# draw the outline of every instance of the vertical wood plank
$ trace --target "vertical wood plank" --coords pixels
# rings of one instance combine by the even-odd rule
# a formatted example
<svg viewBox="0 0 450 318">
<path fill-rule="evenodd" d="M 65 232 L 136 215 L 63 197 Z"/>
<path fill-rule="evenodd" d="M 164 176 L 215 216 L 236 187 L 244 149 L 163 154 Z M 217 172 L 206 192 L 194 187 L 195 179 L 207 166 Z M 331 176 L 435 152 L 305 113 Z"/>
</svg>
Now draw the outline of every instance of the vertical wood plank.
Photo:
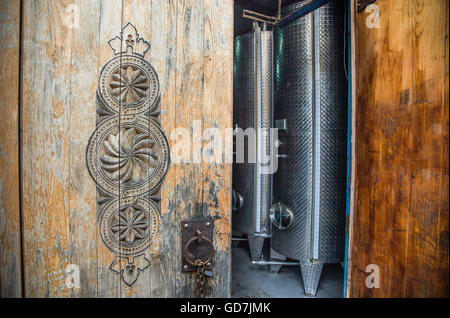
<svg viewBox="0 0 450 318">
<path fill-rule="evenodd" d="M 97 237 L 96 188 L 86 168 L 86 149 L 88 141 L 95 128 L 96 120 L 95 114 L 96 108 L 96 92 L 100 67 L 97 53 L 99 49 L 100 36 L 99 32 L 101 12 L 100 13 L 101 2 L 77 0 L 71 9 L 73 19 L 69 21 L 74 29 L 69 90 L 70 120 L 68 124 L 69 152 L 69 200 L 70 222 L 70 263 L 78 266 L 80 270 L 80 287 L 72 290 L 72 297 L 96 297 L 98 288 L 97 279 L 98 275 L 97 266 L 98 241 Z"/>
<path fill-rule="evenodd" d="M 45 297 L 66 296 L 70 293 L 64 283 L 64 270 L 69 263 L 69 198 L 68 194 L 69 184 L 69 149 L 68 126 L 70 110 L 69 99 L 73 32 L 67 25 L 65 19 L 65 8 L 74 3 L 70 1 L 45 2 L 24 1 L 24 12 L 23 83 L 23 178 L 24 252 L 26 296 L 36 296 Z"/>
<path fill-rule="evenodd" d="M 412 162 L 410 215 L 408 243 L 407 248 L 407 262 L 404 297 L 431 297 L 435 296 L 448 297 L 449 266 L 448 223 L 449 210 L 448 205 L 448 94 L 448 46 L 448 19 L 449 1 L 435 0 L 429 2 L 416 0 L 413 4 L 412 14 L 414 21 L 413 29 L 414 97 L 417 118 L 415 130 L 416 156 Z"/>
<path fill-rule="evenodd" d="M 176 127 L 186 128 L 190 133 L 191 138 L 190 153 L 190 163 L 179 163 L 176 168 L 175 204 L 178 216 L 177 224 L 184 220 L 210 216 L 217 219 L 215 223 L 215 239 L 216 251 L 215 278 L 207 281 L 209 285 L 204 293 L 209 296 L 230 296 L 230 232 L 231 164 L 205 163 L 202 151 L 210 140 L 202 140 L 203 131 L 208 128 L 217 128 L 223 138 L 225 134 L 225 128 L 232 128 L 232 62 L 233 32 L 231 20 L 232 2 L 210 1 L 201 2 L 188 0 L 184 1 L 178 0 L 177 40 L 176 103 Z M 192 274 L 181 274 L 177 288 L 177 297 L 195 297 L 195 282 Z M 177 245 L 177 254 L 181 252 L 178 240 Z M 177 265 L 177 274 L 181 270 Z"/>
<path fill-rule="evenodd" d="M 0 66 L 0 297 L 18 297 L 22 296 L 21 251 L 20 195 L 19 166 L 19 86 L 20 76 L 19 72 L 20 40 L 20 1 L 1 0 L 0 5 L 0 55 L 4 61 Z"/>
<path fill-rule="evenodd" d="M 107 42 L 119 34 L 125 23 L 132 22 L 143 37 L 151 42 L 152 47 L 146 58 L 153 66 L 158 74 L 161 88 L 161 126 L 168 137 L 175 127 L 186 127 L 192 132 L 195 119 L 200 123 L 197 152 L 200 156 L 202 127 L 216 127 L 221 131 L 231 126 L 232 48 L 232 24 L 227 19 L 232 15 L 232 3 L 213 0 L 204 3 L 191 0 L 186 1 L 102 0 L 88 2 L 81 0 L 64 0 L 51 2 L 24 0 L 24 23 L 23 84 L 23 139 L 24 227 L 26 296 L 43 297 L 152 297 L 195 296 L 193 275 L 181 274 L 180 221 L 197 216 L 216 216 L 217 270 L 209 291 L 211 296 L 229 296 L 229 289 L 231 164 L 210 164 L 196 163 L 172 164 L 162 185 L 159 241 L 145 253 L 151 263 L 132 287 L 126 286 L 119 274 L 109 269 L 117 255 L 106 247 L 100 236 L 98 220 L 100 208 L 96 201 L 99 195 L 86 167 L 85 151 L 89 138 L 98 123 L 95 110 L 97 105 L 96 93 L 101 69 L 114 55 Z M 68 264 L 78 265 L 81 272 L 81 289 L 66 289 L 64 270 Z M 171 147 L 178 141 L 169 140 Z"/>
<path fill-rule="evenodd" d="M 115 257 L 99 240 L 96 206 L 95 184 L 89 177 L 85 162 L 85 150 L 90 135 L 95 129 L 96 117 L 95 113 L 97 84 L 100 69 L 113 55 L 107 41 L 120 33 L 121 25 L 121 1 L 103 1 L 87 2 L 79 0 L 46 2 L 24 1 L 23 98 L 23 145 L 24 239 L 26 296 L 38 297 L 69 296 L 114 296 L 118 294 L 119 277 L 108 269 Z M 81 289 L 68 289 L 65 283 L 65 270 L 68 264 L 80 266 Z"/>
<path fill-rule="evenodd" d="M 218 153 L 211 153 L 215 156 L 221 160 L 217 162 L 204 162 L 202 170 L 203 214 L 215 218 L 215 242 L 216 250 L 215 261 L 216 273 L 215 277 L 211 282 L 214 297 L 229 297 L 231 288 L 231 208 L 231 163 L 225 163 L 225 137 L 226 129 L 232 128 L 233 49 L 233 24 L 228 13 L 233 12 L 233 1 L 222 1 L 210 0 L 205 2 L 206 6 L 204 28 L 203 53 L 202 60 L 204 67 L 204 76 L 203 80 L 205 93 L 203 97 L 203 114 L 204 130 L 213 129 L 221 136 L 223 145 Z M 210 141 L 206 139 L 203 143 L 204 151 Z"/>
<path fill-rule="evenodd" d="M 151 30 L 152 20 L 152 1 L 145 1 L 123 0 L 122 3 L 122 27 L 129 23 L 133 24 L 136 28 L 139 35 L 147 41 L 149 41 L 149 31 Z M 121 292 L 120 297 L 149 297 L 151 289 L 151 268 L 149 267 L 140 273 L 138 280 L 131 286 L 125 285 L 121 279 L 120 283 L 120 288 Z M 150 247 L 144 253 L 145 257 L 152 262 L 152 258 L 150 256 Z M 149 62 L 148 52 L 144 58 Z M 123 113 L 120 114 L 122 117 Z"/>
<path fill-rule="evenodd" d="M 448 296 L 448 159 L 448 139 L 448 23 L 448 1 L 392 1 L 380 0 L 375 3 L 380 9 L 380 29 L 366 27 L 367 12 L 356 13 L 356 54 L 355 58 L 356 86 L 356 117 L 355 196 L 353 217 L 351 251 L 351 289 L 349 293 L 352 297 L 393 297 Z M 380 288 L 368 289 L 365 284 L 368 274 L 364 271 L 369 263 L 380 266 Z"/>
<path fill-rule="evenodd" d="M 131 22 L 138 30 L 141 36 L 150 41 L 151 48 L 144 58 L 155 68 L 159 78 L 161 95 L 160 105 L 161 113 L 159 117 L 162 128 L 168 138 L 175 125 L 175 76 L 176 58 L 175 54 L 176 32 L 176 2 L 156 0 L 149 1 L 135 0 L 125 0 L 123 6 L 123 24 Z M 173 297 L 176 289 L 176 271 L 175 267 L 179 260 L 175 246 L 179 229 L 175 220 L 177 214 L 170 206 L 169 201 L 173 195 L 174 179 L 174 169 L 171 165 L 161 187 L 161 211 L 158 238 L 156 242 L 152 244 L 146 254 L 150 262 L 149 268 L 142 272 L 138 281 L 130 287 L 125 286 L 122 296 L 155 297 Z M 171 146 L 171 140 L 168 145 Z"/>
<path fill-rule="evenodd" d="M 120 35 L 122 28 L 122 0 L 100 0 L 100 14 L 99 18 L 100 22 L 99 31 L 98 64 L 98 71 L 96 77 L 96 88 L 97 90 L 98 80 L 100 75 L 100 71 L 107 62 L 115 56 L 108 43 L 109 40 Z M 122 284 L 120 275 L 112 271 L 110 267 L 117 255 L 109 249 L 101 239 L 99 219 L 100 211 L 100 206 L 97 206 L 97 222 L 96 226 L 97 236 L 97 247 L 98 251 L 97 255 L 98 277 L 98 297 L 120 298 L 122 289 L 121 288 Z M 100 195 L 97 190 L 97 198 Z M 95 117 L 95 112 L 91 115 Z M 93 182 L 91 178 L 88 182 Z M 92 128 L 91 133 L 94 131 Z"/>
<path fill-rule="evenodd" d="M 152 0 L 152 25 L 148 31 L 151 36 L 150 40 L 152 47 L 149 53 L 150 62 L 155 69 L 159 77 L 161 96 L 160 107 L 161 111 L 160 120 L 162 130 L 166 133 L 170 150 L 175 142 L 170 139 L 170 134 L 175 127 L 175 115 L 176 111 L 175 96 L 176 41 L 177 19 L 177 1 L 171 0 Z M 177 223 L 177 214 L 175 208 L 171 203 L 175 195 L 174 191 L 175 185 L 175 167 L 172 162 L 161 186 L 161 207 L 159 241 L 159 251 L 151 261 L 151 297 L 174 297 L 176 292 L 177 273 L 176 268 L 180 257 L 176 251 L 179 227 Z"/>
<path fill-rule="evenodd" d="M 144 59 L 152 64 L 150 57 L 152 50 L 151 35 L 154 30 L 152 24 L 154 13 L 152 10 L 152 1 L 132 0 L 122 0 L 122 26 L 126 25 L 130 23 L 135 26 L 140 37 L 150 42 L 151 47 L 144 57 Z M 153 267 L 153 262 L 158 258 L 154 256 L 159 252 L 160 242 L 157 241 L 151 245 L 144 253 L 145 257 L 150 261 L 150 266 L 140 273 L 138 280 L 131 286 L 128 286 L 121 281 L 121 297 L 151 297 L 153 289 L 152 282 L 152 276 L 156 274 Z M 160 225 L 158 235 L 164 230 Z"/>
<path fill-rule="evenodd" d="M 350 0 L 350 35 L 351 41 L 350 45 L 351 59 L 351 134 L 351 154 L 350 175 L 349 208 L 349 212 L 347 222 L 348 237 L 347 256 L 346 281 L 344 282 L 346 285 L 346 292 L 345 297 L 350 297 L 351 294 L 352 270 L 353 263 L 352 258 L 353 239 L 354 235 L 353 231 L 354 223 L 355 194 L 356 172 L 356 160 L 354 160 L 356 152 L 356 93 L 356 69 L 355 56 L 356 38 L 355 33 L 356 29 L 355 24 L 356 6 L 355 4 L 356 0 Z"/>
<path fill-rule="evenodd" d="M 381 1 L 378 5 L 380 9 L 380 29 L 370 29 L 366 27 L 366 13 L 357 14 L 357 29 L 356 76 L 357 86 L 356 135 L 357 196 L 355 212 L 358 216 L 355 220 L 354 240 L 361 252 L 352 257 L 355 267 L 352 281 L 360 281 L 364 284 L 366 276 L 365 269 L 368 264 L 377 264 L 383 274 L 380 283 L 387 289 L 391 289 L 391 295 L 401 297 L 403 288 L 403 276 L 394 274 L 404 272 L 406 255 L 407 225 L 408 207 L 402 203 L 409 200 L 409 180 L 408 163 L 400 162 L 405 157 L 396 156 L 392 145 L 407 137 L 407 132 L 398 130 L 401 134 L 394 135 L 396 126 L 401 124 L 403 112 L 397 107 L 409 101 L 402 101 L 400 93 L 409 94 L 412 90 L 411 68 L 412 64 L 410 1 Z M 381 290 L 364 288 L 360 296 L 375 296 Z M 407 151 L 408 144 L 399 145 L 395 152 Z M 371 75 L 367 80 L 363 74 Z"/>
<path fill-rule="evenodd" d="M 203 202 L 202 193 L 202 160 L 196 160 L 201 153 L 201 141 L 194 134 L 194 124 L 201 133 L 203 129 L 203 97 L 205 92 L 204 87 L 204 66 L 202 62 L 204 34 L 204 17 L 205 5 L 204 1 L 186 0 L 177 0 L 177 9 L 176 54 L 177 58 L 176 71 L 176 95 L 175 99 L 176 107 L 175 122 L 177 128 L 184 128 L 188 130 L 191 138 L 190 157 L 191 163 L 176 163 L 176 180 L 174 195 L 176 211 L 177 239 L 172 248 L 180 258 L 176 263 L 177 284 L 175 297 L 196 297 L 194 275 L 181 273 L 181 245 L 180 231 L 181 221 L 189 220 L 195 217 L 200 218 L 204 217 L 202 206 Z"/>
</svg>

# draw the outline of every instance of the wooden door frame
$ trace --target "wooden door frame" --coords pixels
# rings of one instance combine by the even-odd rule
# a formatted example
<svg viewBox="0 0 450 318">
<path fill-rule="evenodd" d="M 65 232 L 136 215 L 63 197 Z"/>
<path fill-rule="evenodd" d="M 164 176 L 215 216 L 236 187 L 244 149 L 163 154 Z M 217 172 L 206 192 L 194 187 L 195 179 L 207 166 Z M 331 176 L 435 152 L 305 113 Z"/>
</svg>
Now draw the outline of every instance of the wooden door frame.
<svg viewBox="0 0 450 318">
<path fill-rule="evenodd" d="M 437 0 L 422 2 L 378 0 L 374 3 L 380 8 L 380 32 L 363 28 L 368 13 L 355 11 L 357 0 L 351 0 L 352 76 L 352 90 L 351 179 L 349 193 L 347 267 L 345 284 L 347 297 L 448 297 L 448 268 L 449 264 L 448 243 L 448 70 L 449 59 L 448 18 L 449 0 Z M 365 279 L 370 273 L 365 273 L 366 263 L 380 263 L 381 288 L 365 288 Z M 363 174 L 359 175 L 363 163 L 373 159 L 374 154 L 367 153 L 366 158 L 358 158 L 358 152 L 368 149 L 380 156 L 379 165 L 383 164 L 384 171 L 372 165 L 364 166 L 365 175 L 369 171 L 371 180 L 376 180 L 376 184 L 369 185 Z M 383 137 L 383 128 L 387 131 L 383 145 L 367 133 Z M 361 94 L 369 102 L 361 105 Z M 369 226 L 373 237 L 366 237 Z M 408 141 L 405 136 L 414 139 L 415 144 Z M 379 232 L 389 236 L 383 238 Z"/>
</svg>

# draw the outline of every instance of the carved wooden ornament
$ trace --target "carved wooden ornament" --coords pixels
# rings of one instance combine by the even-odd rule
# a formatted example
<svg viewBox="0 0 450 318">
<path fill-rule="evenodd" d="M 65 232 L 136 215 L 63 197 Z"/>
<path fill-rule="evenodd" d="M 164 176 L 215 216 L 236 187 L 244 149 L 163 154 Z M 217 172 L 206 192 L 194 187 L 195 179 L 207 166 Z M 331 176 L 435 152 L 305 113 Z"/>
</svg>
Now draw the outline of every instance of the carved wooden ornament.
<svg viewBox="0 0 450 318">
<path fill-rule="evenodd" d="M 91 176 L 97 185 L 99 212 L 98 217 L 101 239 L 108 248 L 118 255 L 109 268 L 114 272 L 119 273 L 126 284 L 130 286 L 138 279 L 139 273 L 147 268 L 151 262 L 142 254 L 154 242 L 158 232 L 159 222 L 159 189 L 169 166 L 169 148 L 167 140 L 158 120 L 159 113 L 159 81 L 155 70 L 144 58 L 145 54 L 150 48 L 150 44 L 139 36 L 135 27 L 129 22 L 119 35 L 108 42 L 115 55 L 101 70 L 97 94 L 97 126 L 89 141 L 86 152 L 86 162 Z"/>
</svg>

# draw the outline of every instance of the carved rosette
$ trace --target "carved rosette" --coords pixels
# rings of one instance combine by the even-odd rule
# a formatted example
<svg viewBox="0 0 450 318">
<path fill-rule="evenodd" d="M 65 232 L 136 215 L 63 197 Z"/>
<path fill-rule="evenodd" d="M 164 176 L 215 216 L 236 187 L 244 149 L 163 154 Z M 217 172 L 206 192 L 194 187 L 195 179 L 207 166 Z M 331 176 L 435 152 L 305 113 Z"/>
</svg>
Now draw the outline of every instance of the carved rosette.
<svg viewBox="0 0 450 318">
<path fill-rule="evenodd" d="M 97 184 L 98 193 L 100 237 L 109 249 L 118 255 L 109 267 L 112 271 L 120 274 L 125 283 L 130 286 L 137 280 L 139 274 L 151 264 L 144 254 L 156 239 L 159 226 L 159 202 L 154 201 L 159 197 L 158 192 L 169 166 L 169 149 L 166 137 L 160 126 L 158 118 L 159 92 L 159 81 L 155 70 L 144 58 L 145 54 L 150 48 L 150 44 L 139 36 L 134 26 L 128 22 L 119 35 L 108 42 L 115 55 L 101 70 L 97 95 L 97 106 L 98 124 L 89 141 L 86 152 L 87 167 L 92 178 Z"/>
<path fill-rule="evenodd" d="M 157 190 L 167 171 L 169 164 L 169 149 L 166 137 L 157 122 L 153 119 L 135 115 L 114 116 L 101 122 L 91 137 L 87 150 L 87 164 L 91 175 L 103 192 L 118 197 L 136 196 L 153 193 Z"/>
<path fill-rule="evenodd" d="M 153 201 L 140 197 L 137 199 L 133 197 L 130 197 L 119 200 L 115 200 L 106 205 L 100 216 L 100 233 L 103 241 L 110 249 L 119 254 L 125 256 L 133 256 L 146 250 L 155 239 L 158 231 L 159 221 L 159 212 L 157 206 Z"/>
<path fill-rule="evenodd" d="M 120 55 L 109 61 L 102 69 L 99 82 L 99 94 L 104 105 L 110 108 L 111 111 L 123 114 L 139 114 L 145 112 L 153 111 L 158 106 L 159 98 L 159 82 L 158 77 L 152 66 L 140 56 L 135 54 L 120 53 Z"/>
</svg>

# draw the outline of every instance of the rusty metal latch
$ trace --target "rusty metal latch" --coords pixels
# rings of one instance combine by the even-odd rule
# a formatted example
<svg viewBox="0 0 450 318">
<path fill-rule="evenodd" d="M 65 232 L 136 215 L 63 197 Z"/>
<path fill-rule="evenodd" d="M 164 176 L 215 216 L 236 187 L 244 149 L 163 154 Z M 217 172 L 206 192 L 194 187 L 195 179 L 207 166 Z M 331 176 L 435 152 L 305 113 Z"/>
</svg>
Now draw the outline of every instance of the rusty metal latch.
<svg viewBox="0 0 450 318">
<path fill-rule="evenodd" d="M 211 271 L 213 267 L 213 260 L 215 252 L 213 241 L 214 223 L 212 219 L 205 219 L 207 220 L 191 221 L 184 221 L 181 223 L 182 245 L 182 272 L 189 272 L 196 271 L 200 263 L 204 264 L 206 270 Z"/>
<path fill-rule="evenodd" d="M 204 297 L 205 291 L 206 278 L 213 276 L 212 272 L 213 260 L 215 252 L 213 241 L 214 225 L 213 220 L 207 219 L 208 220 L 192 221 L 185 221 L 181 223 L 182 245 L 182 272 L 196 272 L 196 289 L 198 297 Z"/>
</svg>

